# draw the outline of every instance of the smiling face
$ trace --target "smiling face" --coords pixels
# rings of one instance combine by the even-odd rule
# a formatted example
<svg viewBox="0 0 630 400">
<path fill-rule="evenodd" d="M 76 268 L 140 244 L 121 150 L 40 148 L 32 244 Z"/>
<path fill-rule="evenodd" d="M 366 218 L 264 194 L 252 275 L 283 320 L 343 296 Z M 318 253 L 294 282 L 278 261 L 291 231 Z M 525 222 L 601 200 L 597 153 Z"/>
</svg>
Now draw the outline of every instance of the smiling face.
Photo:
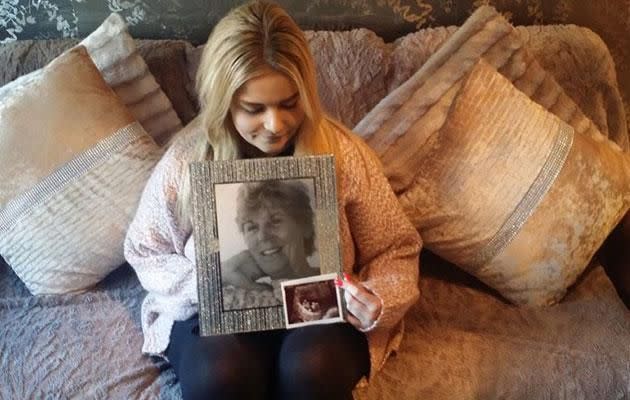
<svg viewBox="0 0 630 400">
<path fill-rule="evenodd" d="M 258 77 L 249 80 L 236 92 L 230 107 L 230 112 L 233 124 L 239 135 L 250 145 L 264 156 L 276 156 L 284 150 L 298 132 L 305 118 L 305 113 L 303 109 L 297 87 L 286 75 L 270 69 L 265 73 Z"/>
<path fill-rule="evenodd" d="M 281 208 L 267 204 L 250 213 L 241 226 L 246 245 L 254 258 L 262 269 L 273 278 L 284 278 L 290 271 L 289 261 L 286 255 L 285 247 L 295 242 L 296 238 L 300 238 L 304 236 L 303 228 Z"/>
<path fill-rule="evenodd" d="M 264 181 L 244 183 L 239 187 L 236 200 L 236 221 L 248 249 L 263 272 L 274 279 L 284 278 L 288 279 L 309 276 L 320 271 L 316 268 L 311 268 L 306 258 L 315 252 L 314 212 L 311 206 L 307 186 L 300 180 L 269 180 Z"/>
</svg>

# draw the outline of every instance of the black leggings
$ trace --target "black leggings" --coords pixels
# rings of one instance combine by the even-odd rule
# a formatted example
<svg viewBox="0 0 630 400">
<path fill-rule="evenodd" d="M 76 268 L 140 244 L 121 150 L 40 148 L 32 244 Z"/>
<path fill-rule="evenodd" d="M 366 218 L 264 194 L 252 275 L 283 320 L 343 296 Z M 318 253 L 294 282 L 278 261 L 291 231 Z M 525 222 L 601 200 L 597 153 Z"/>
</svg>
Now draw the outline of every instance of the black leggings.
<svg viewBox="0 0 630 400">
<path fill-rule="evenodd" d="M 180 382 L 184 399 L 352 399 L 352 390 L 361 377 L 368 374 L 370 366 L 368 346 L 365 335 L 348 324 L 317 325 L 289 330 L 282 330 L 204 337 L 199 337 L 198 316 L 188 320 L 175 322 L 166 354 L 170 361 Z"/>
</svg>

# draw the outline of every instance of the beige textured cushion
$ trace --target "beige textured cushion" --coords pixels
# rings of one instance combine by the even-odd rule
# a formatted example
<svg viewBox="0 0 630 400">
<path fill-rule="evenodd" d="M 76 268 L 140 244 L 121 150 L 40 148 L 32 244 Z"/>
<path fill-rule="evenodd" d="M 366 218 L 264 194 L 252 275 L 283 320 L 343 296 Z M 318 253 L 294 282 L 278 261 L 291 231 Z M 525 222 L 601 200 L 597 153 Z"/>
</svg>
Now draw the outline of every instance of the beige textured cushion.
<svg viewBox="0 0 630 400">
<path fill-rule="evenodd" d="M 85 289 L 97 282 L 123 262 L 122 243 L 127 226 L 135 210 L 137 201 L 152 168 L 162 152 L 128 111 L 104 80 L 84 48 L 79 46 L 63 54 L 45 67 L 0 89 L 0 228 L 0 253 L 33 294 L 61 293 Z"/>
<path fill-rule="evenodd" d="M 586 28 L 573 25 L 518 26 L 516 28 L 525 49 L 535 57 L 536 61 L 556 80 L 563 90 L 579 107 L 582 112 L 594 123 L 601 133 L 613 140 L 624 149 L 628 150 L 628 133 L 626 123 L 626 116 L 618 86 L 613 59 L 606 45 L 598 35 Z M 388 93 L 406 81 L 423 66 L 432 55 L 457 31 L 458 27 L 450 26 L 423 29 L 400 38 L 391 44 L 391 65 L 388 77 Z"/>
<path fill-rule="evenodd" d="M 95 30 L 79 44 L 84 45 L 105 80 L 114 90 L 133 115 L 153 138 L 161 145 L 167 143 L 174 134 L 182 128 L 182 124 L 169 99 L 160 87 L 151 73 L 146 63 L 137 51 L 133 38 L 129 35 L 126 24 L 120 15 L 113 13 Z"/>
<path fill-rule="evenodd" d="M 384 165 L 384 170 L 395 192 L 399 194 L 413 186 L 414 174 L 418 169 L 416 153 L 430 136 L 439 130 L 446 118 L 446 114 L 463 77 L 467 74 L 480 58 L 484 58 L 527 95 L 571 125 L 577 133 L 593 136 L 601 136 L 595 126 L 565 93 L 552 76 L 543 69 L 527 49 L 521 35 L 492 7 L 482 6 L 453 34 L 440 47 L 417 72 L 384 99 L 354 128 L 378 154 Z"/>
<path fill-rule="evenodd" d="M 181 129 L 182 123 L 171 102 L 157 82 L 128 32 L 124 20 L 117 14 L 113 13 L 93 32 L 80 43 L 86 47 L 105 80 L 115 91 L 134 116 L 151 136 L 161 145 L 168 143 L 174 133 Z M 51 41 L 20 41 L 7 44 L 0 55 L 7 56 L 6 67 L 0 79 L 4 83 L 6 79 L 26 79 L 27 73 L 34 71 L 49 62 L 64 50 L 76 44 L 74 40 L 55 40 Z M 184 105 L 182 109 L 184 118 L 191 119 L 190 112 Z M 184 100 L 178 92 L 177 100 Z"/>
<path fill-rule="evenodd" d="M 557 302 L 586 266 L 597 249 L 630 206 L 630 159 L 617 145 L 600 135 L 590 136 L 574 133 L 570 126 L 531 100 L 482 59 L 462 82 L 441 129 L 426 140 L 416 160 L 418 166 L 413 188 L 403 194 L 400 199 L 413 221 L 418 226 L 427 248 L 476 276 L 516 304 L 544 305 Z"/>
<path fill-rule="evenodd" d="M 325 111 L 349 127 L 356 125 L 387 93 L 386 80 L 391 65 L 389 51 L 383 40 L 370 30 L 364 29 L 356 29 L 349 31 L 340 32 L 326 31 L 307 31 L 306 36 L 316 65 L 319 94 Z"/>
</svg>

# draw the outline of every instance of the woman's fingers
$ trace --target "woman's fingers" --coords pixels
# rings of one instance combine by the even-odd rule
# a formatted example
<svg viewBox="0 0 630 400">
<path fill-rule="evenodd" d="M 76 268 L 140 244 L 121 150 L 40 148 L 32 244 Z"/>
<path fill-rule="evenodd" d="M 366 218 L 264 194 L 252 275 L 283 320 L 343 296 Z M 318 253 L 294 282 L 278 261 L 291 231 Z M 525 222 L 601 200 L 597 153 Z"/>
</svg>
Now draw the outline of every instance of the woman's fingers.
<svg viewBox="0 0 630 400">
<path fill-rule="evenodd" d="M 344 283 L 343 287 L 346 293 L 350 294 L 354 298 L 363 306 L 370 312 L 374 312 L 379 311 L 380 307 L 380 299 L 375 295 L 367 290 L 363 285 L 354 283 L 347 280 Z"/>
<path fill-rule="evenodd" d="M 372 325 L 376 319 L 377 315 L 374 313 L 369 311 L 363 303 L 346 291 L 344 292 L 344 296 L 349 314 L 357 319 L 360 323 L 359 328 L 365 329 Z"/>
<path fill-rule="evenodd" d="M 348 316 L 348 321 L 356 327 L 360 329 L 366 329 L 373 325 L 380 315 L 382 308 L 382 303 L 379 297 L 374 294 L 366 288 L 360 283 L 355 283 L 349 280 L 347 275 L 345 275 L 346 279 L 343 281 L 338 281 L 338 285 L 344 289 L 344 297 L 348 311 L 351 315 Z"/>
<path fill-rule="evenodd" d="M 347 315 L 346 319 L 347 319 L 348 322 L 356 328 L 360 330 L 360 329 L 364 329 L 363 327 L 363 323 L 358 319 L 352 315 Z"/>
</svg>

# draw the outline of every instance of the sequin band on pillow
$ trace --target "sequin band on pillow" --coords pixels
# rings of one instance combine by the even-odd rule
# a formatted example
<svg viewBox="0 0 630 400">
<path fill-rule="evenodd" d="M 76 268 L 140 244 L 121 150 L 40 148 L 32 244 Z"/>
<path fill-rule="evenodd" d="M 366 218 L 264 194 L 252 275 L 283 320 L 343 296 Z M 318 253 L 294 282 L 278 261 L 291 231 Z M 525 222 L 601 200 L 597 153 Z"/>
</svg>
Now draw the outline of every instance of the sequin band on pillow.
<svg viewBox="0 0 630 400">
<path fill-rule="evenodd" d="M 146 134 L 141 125 L 136 121 L 119 130 L 59 168 L 30 189 L 11 200 L 4 209 L 0 210 L 0 233 L 6 232 L 15 222 L 22 215 L 50 197 L 63 187 L 69 182 L 84 174 L 96 165 L 111 157 L 111 155 L 119 152 L 131 143 Z"/>
<path fill-rule="evenodd" d="M 540 172 L 522 199 L 497 232 L 492 238 L 482 249 L 477 256 L 472 262 L 472 267 L 477 268 L 481 267 L 490 261 L 504 249 L 517 234 L 552 185 L 564 165 L 573 143 L 574 129 L 570 126 L 565 124 L 561 124 L 558 131 L 556 139 L 552 146 L 548 156 Z"/>
</svg>

